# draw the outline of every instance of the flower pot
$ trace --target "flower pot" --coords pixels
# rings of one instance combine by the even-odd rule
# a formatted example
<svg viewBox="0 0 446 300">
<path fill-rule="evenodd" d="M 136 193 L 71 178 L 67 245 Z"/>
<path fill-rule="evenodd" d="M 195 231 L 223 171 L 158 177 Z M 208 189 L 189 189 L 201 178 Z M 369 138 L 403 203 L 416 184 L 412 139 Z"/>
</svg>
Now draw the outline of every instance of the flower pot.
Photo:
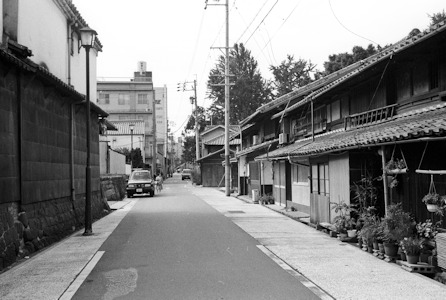
<svg viewBox="0 0 446 300">
<path fill-rule="evenodd" d="M 355 229 L 351 229 L 353 230 L 347 230 L 347 233 L 348 237 L 352 237 L 350 238 L 356 237 L 357 230 Z"/>
<path fill-rule="evenodd" d="M 419 261 L 421 262 L 428 263 L 429 254 L 427 253 L 421 253 L 419 257 Z"/>
<path fill-rule="evenodd" d="M 402 261 L 406 261 L 407 260 L 407 256 L 405 252 L 402 251 L 400 254 L 400 257 Z"/>
<path fill-rule="evenodd" d="M 385 253 L 384 247 L 383 243 L 378 243 L 378 248 L 381 253 Z"/>
<path fill-rule="evenodd" d="M 377 241 L 375 241 L 377 240 L 373 241 L 373 249 L 375 250 L 379 250 L 379 246 Z"/>
<path fill-rule="evenodd" d="M 384 247 L 385 255 L 386 255 L 390 257 L 396 257 L 398 252 L 398 246 L 392 243 L 384 243 Z"/>
<path fill-rule="evenodd" d="M 338 238 L 342 240 L 343 239 L 347 238 L 348 237 L 347 233 L 338 233 Z"/>
<path fill-rule="evenodd" d="M 412 255 L 406 254 L 407 260 L 408 263 L 411 264 L 417 264 L 419 260 L 419 255 Z"/>
<path fill-rule="evenodd" d="M 434 204 L 426 204 L 426 207 L 429 212 L 436 212 L 438 209 L 438 205 Z"/>
</svg>

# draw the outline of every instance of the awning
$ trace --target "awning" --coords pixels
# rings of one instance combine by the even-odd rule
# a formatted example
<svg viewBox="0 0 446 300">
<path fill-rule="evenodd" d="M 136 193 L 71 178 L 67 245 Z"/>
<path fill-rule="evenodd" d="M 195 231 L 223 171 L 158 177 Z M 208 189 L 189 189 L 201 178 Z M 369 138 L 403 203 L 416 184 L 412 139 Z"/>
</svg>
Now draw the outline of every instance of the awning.
<svg viewBox="0 0 446 300">
<path fill-rule="evenodd" d="M 310 156 L 325 154 L 338 151 L 349 150 L 392 143 L 399 143 L 434 137 L 441 137 L 446 139 L 446 103 L 442 103 L 437 105 L 421 109 L 416 110 L 396 116 L 389 120 L 381 123 L 348 130 L 340 129 L 315 136 L 314 141 L 311 137 L 297 141 L 293 144 L 276 150 L 266 154 L 256 157 L 256 160 L 278 159 L 285 159 L 289 157 Z"/>
</svg>

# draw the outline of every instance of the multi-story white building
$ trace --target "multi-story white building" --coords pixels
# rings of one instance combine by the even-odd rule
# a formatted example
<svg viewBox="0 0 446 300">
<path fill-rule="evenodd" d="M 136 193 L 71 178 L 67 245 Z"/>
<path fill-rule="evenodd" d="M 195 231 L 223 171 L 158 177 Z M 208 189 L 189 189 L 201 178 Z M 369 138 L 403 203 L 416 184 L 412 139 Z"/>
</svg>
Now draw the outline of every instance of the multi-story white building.
<svg viewBox="0 0 446 300">
<path fill-rule="evenodd" d="M 167 137 L 168 133 L 167 118 L 167 88 L 165 85 L 162 87 L 155 87 L 155 110 L 156 128 L 157 154 L 157 163 L 159 168 L 163 170 L 164 173 L 166 173 L 168 153 L 168 142 Z"/>
<path fill-rule="evenodd" d="M 144 121 L 144 139 L 141 150 L 145 159 L 145 165 L 152 166 L 154 157 L 154 135 L 155 131 L 154 116 L 154 106 L 155 108 L 154 98 L 155 94 L 152 79 L 152 72 L 145 71 L 145 64 L 138 64 L 139 71 L 135 72 L 133 79 L 126 81 L 98 81 L 97 85 L 98 97 L 98 105 L 103 109 L 109 113 L 109 118 L 110 122 L 117 121 L 126 121 L 130 124 L 134 121 Z M 128 136 L 130 139 L 130 129 L 123 132 L 128 132 Z"/>
</svg>

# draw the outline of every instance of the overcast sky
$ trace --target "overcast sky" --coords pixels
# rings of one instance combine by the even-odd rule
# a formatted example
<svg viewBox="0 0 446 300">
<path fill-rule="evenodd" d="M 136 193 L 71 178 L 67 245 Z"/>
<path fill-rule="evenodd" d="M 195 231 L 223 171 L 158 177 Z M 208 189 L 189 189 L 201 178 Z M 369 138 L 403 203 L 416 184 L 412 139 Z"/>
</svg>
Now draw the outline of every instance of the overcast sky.
<svg viewBox="0 0 446 300">
<path fill-rule="evenodd" d="M 73 0 L 74 4 L 91 28 L 95 29 L 103 46 L 103 52 L 99 53 L 97 69 L 98 80 L 129 80 L 137 69 L 137 61 L 146 61 L 148 71 L 152 71 L 155 87 L 168 86 L 168 114 L 172 132 L 178 137 L 192 109 L 189 98 L 194 92 L 177 92 L 177 83 L 197 80 L 198 105 L 208 107 L 211 101 L 206 98 L 206 83 L 210 69 L 214 67 L 218 57 L 224 52 L 210 47 L 225 47 L 225 6 L 209 6 L 205 9 L 205 0 Z M 229 0 L 229 44 L 244 43 L 258 62 L 262 76 L 267 79 L 272 79 L 269 65 L 279 65 L 289 54 L 312 62 L 321 71 L 330 54 L 351 51 L 354 45 L 365 47 L 370 43 L 383 46 L 400 40 L 414 28 L 425 29 L 431 21 L 428 15 L 443 11 L 446 7 L 446 0 L 250 0 Z M 226 0 L 208 0 L 208 4 L 224 4 Z"/>
</svg>

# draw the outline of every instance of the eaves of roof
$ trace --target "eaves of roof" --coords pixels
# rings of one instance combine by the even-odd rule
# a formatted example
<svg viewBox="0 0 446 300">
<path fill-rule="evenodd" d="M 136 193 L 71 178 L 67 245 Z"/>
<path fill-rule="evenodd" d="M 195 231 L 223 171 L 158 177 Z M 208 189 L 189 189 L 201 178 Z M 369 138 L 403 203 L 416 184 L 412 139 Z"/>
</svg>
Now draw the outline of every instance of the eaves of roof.
<svg viewBox="0 0 446 300">
<path fill-rule="evenodd" d="M 88 27 L 88 25 L 84 18 L 82 17 L 80 13 L 72 2 L 71 0 L 54 0 L 56 4 L 60 7 L 62 11 L 65 15 L 69 21 L 73 22 L 74 24 L 79 23 L 76 25 L 80 28 L 79 29 L 83 27 Z M 102 51 L 103 44 L 102 46 L 102 44 L 98 38 L 96 38 L 95 41 L 95 47 L 98 51 Z"/>
<path fill-rule="evenodd" d="M 206 159 L 214 156 L 225 152 L 225 149 L 223 148 L 221 149 L 220 149 L 207 155 L 196 160 L 198 162 L 202 161 Z"/>
<path fill-rule="evenodd" d="M 0 48 L 0 58 L 14 65 L 20 69 L 28 72 L 36 74 L 42 81 L 52 84 L 57 90 L 63 94 L 72 96 L 74 101 L 83 101 L 81 102 L 76 102 L 79 104 L 85 103 L 85 96 L 77 91 L 71 86 L 67 84 L 51 73 L 46 69 L 36 64 L 28 59 L 20 59 L 15 56 L 7 51 Z M 100 117 L 107 117 L 108 113 L 103 110 L 93 102 L 90 102 L 92 111 L 96 112 Z"/>
<path fill-rule="evenodd" d="M 236 157 L 238 157 L 249 154 L 262 149 L 266 148 L 271 145 L 275 143 L 278 143 L 279 139 L 276 139 L 272 140 L 256 145 L 250 147 L 236 152 Z"/>
<path fill-rule="evenodd" d="M 221 135 L 214 138 L 203 143 L 205 145 L 224 145 L 225 143 L 225 135 Z M 240 139 L 231 139 L 232 136 L 230 136 L 229 140 L 229 144 L 232 145 L 239 145 L 240 143 Z"/>
<path fill-rule="evenodd" d="M 285 159 L 289 157 L 302 157 L 318 155 L 339 151 L 349 150 L 381 145 L 391 143 L 398 143 L 414 141 L 425 138 L 438 137 L 442 137 L 446 139 L 446 103 L 412 111 L 396 116 L 389 120 L 381 123 L 349 130 L 337 130 L 316 136 L 313 141 L 311 137 L 297 141 L 291 145 L 276 150 L 271 152 L 267 155 L 256 156 L 256 160 L 262 160 L 271 159 L 276 160 Z"/>
<path fill-rule="evenodd" d="M 337 79 L 322 86 L 318 89 L 312 92 L 303 99 L 279 113 L 274 114 L 271 118 L 273 119 L 282 116 L 307 103 L 313 100 L 336 87 L 355 76 L 362 73 L 367 69 L 387 59 L 392 59 L 393 55 L 401 52 L 437 34 L 446 30 L 445 20 L 412 37 L 404 39 L 384 49 L 380 52 L 369 57 L 355 64 L 355 67 L 346 74 L 338 78 Z"/>
<path fill-rule="evenodd" d="M 281 96 L 261 106 L 252 114 L 240 122 L 240 125 L 243 126 L 248 123 L 254 120 L 259 115 L 267 113 L 276 108 L 300 97 L 307 95 L 312 92 L 335 80 L 336 80 L 355 69 L 361 64 L 361 62 L 357 62 L 342 69 L 332 73 L 326 76 L 308 84 L 302 87 L 297 88 L 291 92 Z"/>
</svg>

